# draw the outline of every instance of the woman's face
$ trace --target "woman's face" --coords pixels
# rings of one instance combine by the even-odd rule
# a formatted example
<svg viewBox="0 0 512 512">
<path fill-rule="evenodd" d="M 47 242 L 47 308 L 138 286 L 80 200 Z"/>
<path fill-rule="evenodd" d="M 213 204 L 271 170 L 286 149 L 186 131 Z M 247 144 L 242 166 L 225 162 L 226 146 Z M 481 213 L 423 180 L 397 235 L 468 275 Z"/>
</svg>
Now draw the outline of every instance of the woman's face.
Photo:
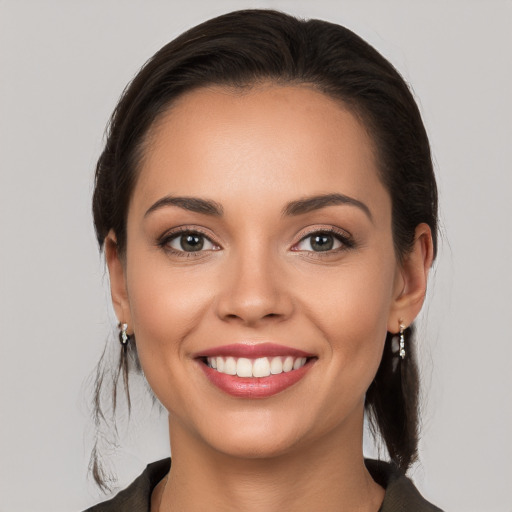
<svg viewBox="0 0 512 512">
<path fill-rule="evenodd" d="M 379 179 L 372 142 L 361 123 L 338 102 L 306 86 L 276 86 L 268 84 L 242 92 L 219 87 L 205 88 L 186 94 L 153 126 L 128 211 L 126 257 L 121 263 L 111 239 L 107 246 L 113 297 L 119 319 L 136 335 L 137 347 L 144 373 L 155 394 L 170 413 L 171 438 L 194 440 L 223 453 L 245 457 L 267 457 L 307 446 L 325 437 L 358 441 L 361 437 L 364 396 L 379 366 L 387 330 L 397 332 L 406 279 L 395 257 L 392 238 L 390 196 Z"/>
</svg>

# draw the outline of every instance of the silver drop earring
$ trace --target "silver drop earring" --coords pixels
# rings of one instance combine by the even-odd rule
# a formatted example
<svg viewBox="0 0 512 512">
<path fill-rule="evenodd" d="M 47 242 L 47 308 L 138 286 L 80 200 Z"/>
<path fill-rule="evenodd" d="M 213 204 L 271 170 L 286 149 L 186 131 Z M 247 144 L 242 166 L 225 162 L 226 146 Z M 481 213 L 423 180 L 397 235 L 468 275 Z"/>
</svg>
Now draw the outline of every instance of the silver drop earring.
<svg viewBox="0 0 512 512">
<path fill-rule="evenodd" d="M 119 326 L 120 330 L 119 335 L 119 340 L 122 346 L 124 347 L 128 344 L 130 336 L 127 333 L 128 324 L 126 323 L 120 323 Z"/>
<path fill-rule="evenodd" d="M 399 355 L 402 360 L 405 359 L 406 352 L 405 351 L 405 338 L 404 333 L 405 327 L 401 321 L 400 322 L 399 343 Z"/>
</svg>

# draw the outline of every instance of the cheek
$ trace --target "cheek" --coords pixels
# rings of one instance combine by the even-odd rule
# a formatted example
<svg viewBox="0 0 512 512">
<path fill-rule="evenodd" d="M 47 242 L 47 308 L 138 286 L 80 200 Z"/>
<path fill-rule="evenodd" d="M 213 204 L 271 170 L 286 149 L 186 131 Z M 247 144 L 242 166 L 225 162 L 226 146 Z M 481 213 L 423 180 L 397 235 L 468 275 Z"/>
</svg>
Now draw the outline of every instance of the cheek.
<svg viewBox="0 0 512 512">
<path fill-rule="evenodd" d="M 189 382 L 187 354 L 187 341 L 198 327 L 205 316 L 211 299 L 209 286 L 200 286 L 197 277 L 192 276 L 187 269 L 173 270 L 162 260 L 139 258 L 140 264 L 132 264 L 127 275 L 127 283 L 131 315 L 136 339 L 138 356 L 145 376 L 149 385 L 158 399 L 169 412 L 189 410 L 195 399 L 192 393 L 193 387 L 184 386 L 183 382 Z"/>
<path fill-rule="evenodd" d="M 162 355 L 171 352 L 181 358 L 185 348 L 182 344 L 183 339 L 199 325 L 207 307 L 211 300 L 211 287 L 205 286 L 204 279 L 199 283 L 196 276 L 188 269 L 173 270 L 160 258 L 143 260 L 144 264 L 135 264 L 131 266 L 127 278 L 128 292 L 133 325 L 141 358 L 145 358 L 145 351 L 149 351 L 155 355 Z M 158 357 L 154 358 L 158 363 Z"/>
<path fill-rule="evenodd" d="M 319 287 L 315 287 L 315 292 L 309 296 L 310 309 L 309 314 L 313 321 L 322 331 L 323 336 L 327 341 L 327 357 L 336 363 L 331 368 L 338 373 L 339 377 L 335 377 L 343 386 L 354 387 L 354 391 L 364 393 L 374 377 L 380 363 L 387 330 L 388 318 L 392 303 L 395 263 L 393 258 L 389 256 L 387 265 L 383 265 L 383 261 L 365 262 L 340 271 L 337 276 L 333 276 L 325 282 L 326 293 L 319 292 Z"/>
<path fill-rule="evenodd" d="M 318 280 L 316 285 L 310 292 L 310 302 L 315 305 L 315 311 L 325 317 L 326 324 L 335 331 L 343 330 L 350 332 L 362 332 L 373 328 L 385 332 L 389 313 L 392 302 L 394 277 L 394 265 L 391 259 L 388 264 L 361 261 L 350 265 L 322 278 L 323 284 Z"/>
</svg>

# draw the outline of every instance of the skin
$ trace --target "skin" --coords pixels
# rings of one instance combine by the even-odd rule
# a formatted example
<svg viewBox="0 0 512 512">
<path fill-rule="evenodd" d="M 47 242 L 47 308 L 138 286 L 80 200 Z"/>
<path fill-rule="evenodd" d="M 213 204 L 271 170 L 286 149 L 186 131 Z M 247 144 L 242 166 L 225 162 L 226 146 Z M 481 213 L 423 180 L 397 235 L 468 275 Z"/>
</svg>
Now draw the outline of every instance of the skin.
<svg viewBox="0 0 512 512">
<path fill-rule="evenodd" d="M 265 84 L 243 91 L 216 87 L 200 89 L 182 96 L 151 129 L 140 172 L 128 210 L 126 254 L 118 254 L 114 232 L 106 238 L 106 253 L 116 314 L 136 336 L 139 356 L 148 383 L 168 412 L 173 463 L 171 472 L 153 492 L 152 510 L 218 510 L 377 511 L 385 493 L 371 478 L 364 465 L 362 446 L 364 396 L 380 364 L 386 332 L 398 332 L 399 320 L 409 326 L 421 308 L 432 258 L 432 238 L 428 225 L 418 225 L 413 249 L 399 265 L 393 246 L 390 197 L 379 178 L 372 142 L 365 128 L 341 103 L 309 87 Z M 206 378 L 193 354 L 228 343 L 257 343 L 269 341 L 315 354 L 316 360 L 303 379 L 281 393 L 262 399 L 235 398 L 217 389 Z M 352 204 L 333 204 L 296 215 L 282 215 L 287 204 L 309 196 L 340 193 L 363 203 L 368 209 Z M 167 195 L 208 199 L 223 207 L 222 217 L 194 212 L 171 204 L 145 212 Z M 209 238 L 203 251 L 175 253 L 180 237 L 159 245 L 160 238 L 180 226 L 199 231 Z M 332 251 L 312 251 L 310 233 L 330 230 L 349 238 L 349 242 L 336 242 Z"/>
</svg>

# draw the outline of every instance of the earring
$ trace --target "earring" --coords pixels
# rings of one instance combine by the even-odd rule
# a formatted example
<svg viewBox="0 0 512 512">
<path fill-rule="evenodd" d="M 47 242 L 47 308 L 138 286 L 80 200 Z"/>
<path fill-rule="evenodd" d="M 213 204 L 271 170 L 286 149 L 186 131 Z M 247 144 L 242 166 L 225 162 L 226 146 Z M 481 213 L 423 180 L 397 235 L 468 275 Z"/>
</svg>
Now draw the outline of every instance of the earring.
<svg viewBox="0 0 512 512">
<path fill-rule="evenodd" d="M 406 328 L 400 319 L 399 345 L 399 355 L 402 360 L 405 359 L 406 352 L 405 351 L 405 339 L 404 332 L 405 328 Z"/>
<path fill-rule="evenodd" d="M 128 343 L 130 339 L 130 337 L 127 333 L 128 324 L 126 323 L 120 323 L 119 326 L 120 331 L 119 334 L 119 340 L 122 346 L 125 347 Z"/>
</svg>

